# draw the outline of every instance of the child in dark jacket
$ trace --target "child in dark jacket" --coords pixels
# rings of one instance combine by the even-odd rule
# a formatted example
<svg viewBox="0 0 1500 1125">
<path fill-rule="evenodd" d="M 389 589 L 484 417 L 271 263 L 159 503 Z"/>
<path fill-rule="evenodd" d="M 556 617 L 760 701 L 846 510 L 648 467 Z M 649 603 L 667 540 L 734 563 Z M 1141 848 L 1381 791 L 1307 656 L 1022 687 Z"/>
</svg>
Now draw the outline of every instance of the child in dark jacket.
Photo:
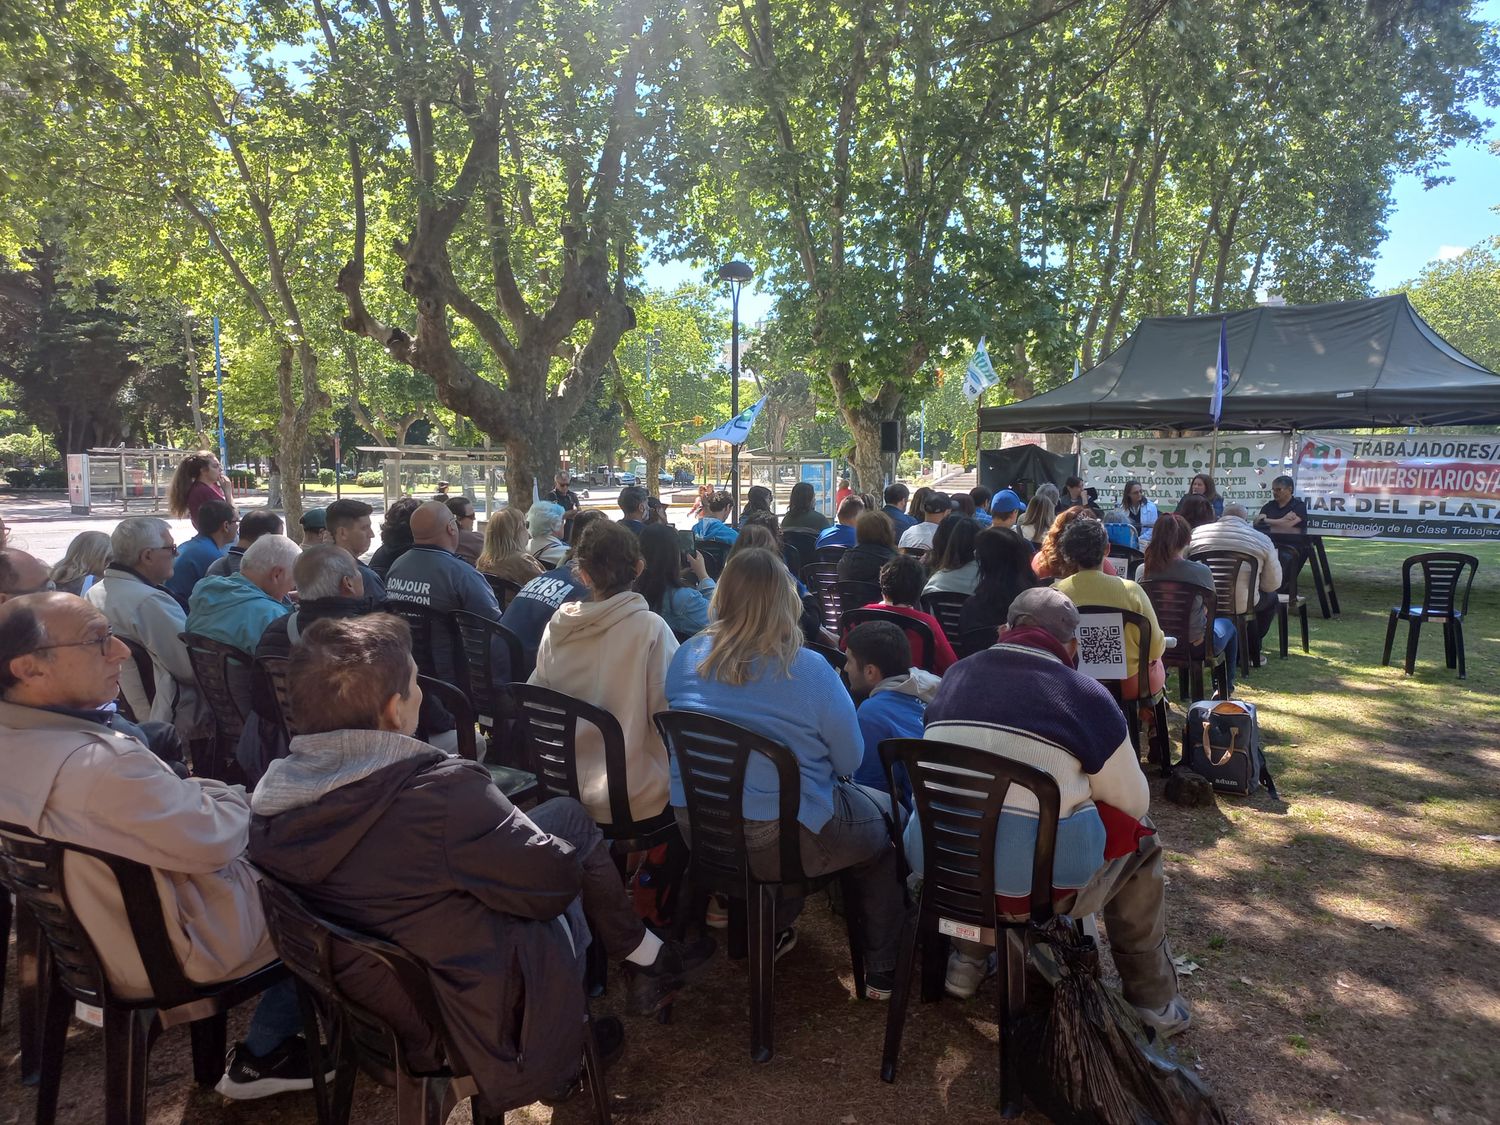
<svg viewBox="0 0 1500 1125">
<path fill-rule="evenodd" d="M 926 705 L 933 698 L 942 682 L 939 676 L 911 666 L 911 648 L 905 631 L 893 622 L 875 621 L 862 623 L 851 630 L 846 639 L 847 660 L 846 675 L 858 701 L 857 716 L 864 742 L 864 756 L 854 778 L 855 782 L 886 792 L 888 788 L 878 746 L 886 738 L 922 738 Z M 911 788 L 904 775 L 897 774 L 898 798 L 909 811 L 912 804 Z"/>
</svg>

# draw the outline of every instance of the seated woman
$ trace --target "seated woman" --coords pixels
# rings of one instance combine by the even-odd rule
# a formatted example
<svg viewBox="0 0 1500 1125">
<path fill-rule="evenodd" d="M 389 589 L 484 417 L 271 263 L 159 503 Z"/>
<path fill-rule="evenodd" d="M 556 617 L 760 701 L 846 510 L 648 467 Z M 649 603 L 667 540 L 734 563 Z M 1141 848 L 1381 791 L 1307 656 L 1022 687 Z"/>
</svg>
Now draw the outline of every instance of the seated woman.
<svg viewBox="0 0 1500 1125">
<path fill-rule="evenodd" d="M 1159 517 L 1151 543 L 1146 551 L 1142 571 L 1143 579 L 1167 579 L 1200 587 L 1212 594 L 1216 591 L 1213 574 L 1204 563 L 1189 559 L 1185 556 L 1191 544 L 1191 530 L 1186 521 L 1175 513 Z M 1216 616 L 1212 639 L 1214 657 L 1227 650 L 1234 653 L 1237 640 L 1237 628 L 1233 618 L 1226 616 Z M 1200 656 L 1205 649 L 1206 613 L 1200 602 L 1193 613 L 1189 642 Z M 1225 660 L 1228 691 L 1233 696 L 1235 660 Z"/>
<path fill-rule="evenodd" d="M 386 577 L 391 565 L 414 545 L 409 520 L 421 503 L 416 497 L 406 496 L 397 500 L 386 509 L 380 528 L 381 543 L 370 559 L 369 566 L 383 581 Z"/>
<path fill-rule="evenodd" d="M 741 520 L 753 512 L 764 512 L 774 516 L 773 494 L 770 489 L 764 486 L 753 486 L 747 491 L 745 504 L 741 514 Z"/>
<path fill-rule="evenodd" d="M 877 509 L 861 513 L 855 524 L 856 544 L 841 554 L 837 565 L 839 581 L 878 583 L 880 570 L 895 554 L 895 533 L 890 518 Z"/>
<path fill-rule="evenodd" d="M 887 999 L 892 988 L 899 933 L 906 912 L 905 895 L 886 824 L 891 798 L 845 779 L 861 765 L 863 742 L 853 703 L 839 675 L 820 655 L 803 647 L 799 619 L 801 606 L 780 557 L 757 547 L 736 552 L 728 559 L 714 597 L 714 619 L 705 631 L 682 645 L 668 670 L 667 697 L 671 708 L 723 717 L 785 745 L 797 759 L 800 777 L 800 852 L 805 871 L 810 877 L 850 869 L 858 884 L 864 931 L 867 998 Z M 763 878 L 774 878 L 779 870 L 778 776 L 769 762 L 753 754 L 746 775 L 743 809 L 751 869 Z M 777 953 L 795 945 L 794 923 L 802 901 L 783 898 L 777 906 Z M 683 783 L 675 756 L 671 764 L 671 800 L 686 834 L 688 821 Z"/>
<path fill-rule="evenodd" d="M 533 504 L 527 514 L 527 522 L 530 538 L 527 549 L 543 566 L 555 567 L 563 562 L 568 553 L 568 544 L 561 537 L 565 516 L 562 506 L 550 501 L 540 501 Z"/>
<path fill-rule="evenodd" d="M 527 552 L 527 532 L 526 515 L 519 508 L 507 507 L 489 519 L 486 525 L 483 547 L 476 564 L 478 570 L 510 581 L 522 586 L 544 571 L 538 560 Z"/>
<path fill-rule="evenodd" d="M 1147 497 L 1144 487 L 1139 481 L 1129 480 L 1122 490 L 1120 506 L 1127 516 L 1132 526 L 1141 540 L 1149 539 L 1153 527 L 1158 517 L 1158 509 L 1155 503 Z"/>
<path fill-rule="evenodd" d="M 1181 501 L 1175 514 L 1182 518 L 1189 526 L 1190 531 L 1204 525 L 1215 522 L 1218 518 L 1210 501 L 1204 496 L 1190 494 Z"/>
<path fill-rule="evenodd" d="M 1034 554 L 1031 564 L 1034 574 L 1039 578 L 1063 579 L 1078 569 L 1068 562 L 1061 550 L 1061 539 L 1066 529 L 1077 519 L 1099 519 L 1098 513 L 1086 504 L 1067 506 L 1056 516 L 1039 550 Z M 1116 570 L 1106 557 L 1103 568 L 1105 574 L 1116 575 Z"/>
<path fill-rule="evenodd" d="M 960 618 L 961 628 L 965 631 L 983 628 L 995 630 L 1006 623 L 1010 605 L 1018 594 L 1039 584 L 1032 570 L 1033 552 L 1020 537 L 1004 529 L 991 528 L 980 532 L 975 541 L 974 551 L 978 567 L 979 579 L 973 595 L 964 606 Z"/>
<path fill-rule="evenodd" d="M 783 528 L 804 528 L 818 533 L 830 526 L 830 519 L 815 508 L 816 494 L 812 484 L 805 481 L 799 481 L 792 486 L 788 507 L 781 520 Z"/>
<path fill-rule="evenodd" d="M 1040 486 L 1027 504 L 1026 509 L 1016 523 L 1015 530 L 1029 542 L 1040 545 L 1048 532 L 1057 512 L 1060 495 L 1056 485 L 1048 482 Z"/>
<path fill-rule="evenodd" d="M 694 524 L 692 530 L 697 539 L 710 540 L 732 544 L 736 541 L 738 534 L 736 530 L 725 522 L 732 506 L 731 495 L 725 491 L 711 493 L 705 500 L 705 515 Z"/>
<path fill-rule="evenodd" d="M 667 706 L 664 690 L 666 670 L 679 645 L 665 621 L 649 609 L 645 598 L 631 588 L 643 567 L 639 538 L 622 525 L 606 519 L 592 522 L 583 532 L 572 559 L 578 576 L 590 594 L 590 600 L 563 603 L 549 621 L 543 633 L 530 683 L 560 691 L 613 713 L 624 735 L 631 814 L 639 822 L 661 814 L 667 805 L 668 781 L 667 754 L 651 717 Z M 576 752 L 580 800 L 597 823 L 611 823 L 603 747 L 596 729 L 586 725 L 577 733 Z"/>
<path fill-rule="evenodd" d="M 1210 505 L 1216 519 L 1222 516 L 1225 500 L 1217 493 L 1215 481 L 1211 475 L 1204 473 L 1199 473 L 1191 479 L 1188 493 L 1179 502 L 1177 507 L 1179 515 L 1184 503 L 1190 495 L 1200 497 Z"/>
<path fill-rule="evenodd" d="M 686 556 L 687 568 L 693 578 L 691 582 L 686 580 L 683 555 L 675 528 L 661 524 L 648 524 L 641 532 L 639 541 L 644 567 L 634 585 L 634 590 L 643 597 L 651 611 L 659 615 L 677 635 L 697 633 L 708 624 L 709 597 L 715 588 L 715 581 L 708 577 L 703 556 L 696 552 Z"/>
<path fill-rule="evenodd" d="M 924 594 L 943 592 L 972 594 L 978 582 L 978 566 L 974 556 L 974 545 L 981 528 L 973 518 L 955 513 L 944 518 L 934 536 L 932 549 L 928 557 L 932 572 L 923 590 Z"/>
<path fill-rule="evenodd" d="M 104 572 L 111 562 L 111 544 L 109 535 L 101 531 L 84 531 L 75 536 L 69 545 L 64 556 L 52 569 L 50 576 L 57 590 L 81 596 L 93 585 L 101 580 Z"/>
<path fill-rule="evenodd" d="M 1140 550 L 1140 536 L 1128 513 L 1121 508 L 1104 513 L 1103 522 L 1110 544 Z"/>
<path fill-rule="evenodd" d="M 931 669 L 940 676 L 959 659 L 935 616 L 916 607 L 927 575 L 920 561 L 912 556 L 896 555 L 880 571 L 879 578 L 882 600 L 867 607 L 889 609 L 927 625 L 932 631 L 935 647 Z M 920 667 L 926 663 L 925 642 L 914 632 L 907 632 L 915 664 Z"/>
<path fill-rule="evenodd" d="M 1134 612 L 1146 618 L 1151 631 L 1149 645 L 1148 690 L 1153 697 L 1165 685 L 1166 673 L 1161 658 L 1165 650 L 1165 639 L 1150 601 L 1136 582 L 1105 574 L 1101 565 L 1106 559 L 1109 542 L 1103 525 L 1095 520 L 1076 520 L 1065 531 L 1062 542 L 1063 555 L 1077 568 L 1075 573 L 1056 582 L 1053 587 L 1066 595 L 1076 606 L 1107 606 Z M 1122 684 L 1121 693 L 1125 699 L 1137 699 L 1139 688 L 1138 674 L 1139 640 L 1134 627 L 1127 627 L 1125 634 L 1127 678 Z"/>
</svg>

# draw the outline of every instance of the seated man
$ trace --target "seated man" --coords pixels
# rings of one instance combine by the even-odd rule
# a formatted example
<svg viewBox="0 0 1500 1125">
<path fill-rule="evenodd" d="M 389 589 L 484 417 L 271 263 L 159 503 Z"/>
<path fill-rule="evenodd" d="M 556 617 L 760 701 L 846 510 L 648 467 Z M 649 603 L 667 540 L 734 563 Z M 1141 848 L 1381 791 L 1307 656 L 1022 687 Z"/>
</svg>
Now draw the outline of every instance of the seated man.
<svg viewBox="0 0 1500 1125">
<path fill-rule="evenodd" d="M 309 546 L 316 545 L 330 541 L 330 537 L 327 527 L 327 517 L 325 508 L 313 508 L 304 512 L 299 519 L 299 524 L 303 530 L 303 546 Z"/>
<path fill-rule="evenodd" d="M 1053 879 L 1055 903 L 1077 918 L 1102 910 L 1124 995 L 1145 1023 L 1165 1038 L 1189 1027 L 1189 1007 L 1180 995 L 1166 935 L 1162 851 L 1153 827 L 1145 820 L 1150 794 L 1118 706 L 1103 686 L 1075 671 L 1078 612 L 1059 591 L 1039 586 L 1015 597 L 997 645 L 962 661 L 945 678 L 926 714 L 927 732 L 934 739 L 979 748 L 1041 769 L 1057 781 L 1061 797 Z M 997 908 L 1008 914 L 1025 913 L 1031 887 L 1036 805 L 1029 792 L 1012 789 L 1001 819 L 995 860 Z M 984 946 L 957 940 L 948 965 L 946 990 L 964 999 L 973 995 L 988 970 Z M 913 817 L 905 836 L 914 870 L 921 871 L 921 834 Z"/>
<path fill-rule="evenodd" d="M 941 678 L 912 665 L 912 652 L 905 631 L 889 621 L 865 621 L 852 629 L 845 640 L 848 663 L 844 672 L 857 704 L 857 716 L 864 743 L 864 754 L 853 781 L 887 793 L 885 771 L 877 748 L 884 738 L 920 738 L 923 734 L 926 705 L 931 702 L 942 682 Z M 900 801 L 909 811 L 912 807 L 911 790 L 902 773 L 897 779 Z"/>
<path fill-rule="evenodd" d="M 733 506 L 733 501 L 729 492 L 720 490 L 712 492 L 704 500 L 704 515 L 692 527 L 695 538 L 700 540 L 721 542 L 732 546 L 737 541 L 738 531 L 726 523 Z"/>
<path fill-rule="evenodd" d="M 1255 527 L 1265 532 L 1305 534 L 1307 529 L 1307 511 L 1305 501 L 1293 495 L 1294 482 L 1292 476 L 1280 475 L 1271 482 L 1272 500 L 1263 505 L 1254 521 Z"/>
<path fill-rule="evenodd" d="M 14 548 L 0 548 L 0 603 L 13 598 L 52 590 L 56 587 L 51 578 L 51 569 L 44 563 L 27 553 Z"/>
<path fill-rule="evenodd" d="M 239 521 L 233 506 L 226 501 L 210 500 L 200 505 L 191 520 L 198 533 L 178 548 L 172 574 L 165 583 L 167 589 L 182 603 L 186 604 L 195 586 L 206 574 L 211 565 L 224 557 L 229 544 L 235 541 L 238 535 Z"/>
<path fill-rule="evenodd" d="M 262 537 L 245 552 L 238 575 L 205 578 L 193 592 L 185 632 L 201 635 L 253 654 L 267 625 L 292 610 L 286 596 L 294 589 L 293 572 L 300 550 L 292 540 L 280 534 Z"/>
<path fill-rule="evenodd" d="M 985 527 L 991 526 L 993 522 L 990 506 L 993 495 L 992 491 L 981 485 L 977 485 L 969 490 L 969 495 L 974 505 L 975 510 L 972 518 Z"/>
<path fill-rule="evenodd" d="M 996 493 L 990 502 L 991 526 L 1016 530 L 1020 515 L 1026 511 L 1027 506 L 1013 489 L 1003 489 Z"/>
<path fill-rule="evenodd" d="M 1193 528 L 1189 557 L 1195 558 L 1207 551 L 1236 551 L 1258 559 L 1258 592 L 1250 592 L 1248 577 L 1242 568 L 1237 581 L 1233 613 L 1242 614 L 1253 611 L 1255 622 L 1249 637 L 1252 664 L 1263 665 L 1267 658 L 1261 653 L 1261 642 L 1276 617 L 1279 591 L 1283 578 L 1279 553 L 1270 538 L 1250 525 L 1246 508 L 1238 503 L 1227 503 L 1219 520 Z M 1217 612 L 1226 613 L 1232 612 L 1220 605 Z"/>
<path fill-rule="evenodd" d="M 144 646 L 152 659 L 155 700 L 148 700 L 134 661 L 127 663 L 121 673 L 122 690 L 136 718 L 173 723 L 184 742 L 200 736 L 211 730 L 211 717 L 199 692 L 192 665 L 180 636 L 186 629 L 186 611 L 162 584 L 171 576 L 177 550 L 168 523 L 156 517 L 139 516 L 122 519 L 111 534 L 111 561 L 102 579 L 88 590 L 87 599 L 102 612 L 115 632 Z"/>
<path fill-rule="evenodd" d="M 931 548 L 937 525 L 953 511 L 952 501 L 948 495 L 940 492 L 932 492 L 922 502 L 923 523 L 915 523 L 903 532 L 898 541 L 898 548 L 919 548 L 926 550 Z"/>
<path fill-rule="evenodd" d="M 280 516 L 268 509 L 257 509 L 246 513 L 239 519 L 239 540 L 228 548 L 227 553 L 210 565 L 204 576 L 222 577 L 238 574 L 244 553 L 255 541 L 264 535 L 278 535 L 283 533 L 284 525 Z"/>
<path fill-rule="evenodd" d="M 832 546 L 836 547 L 851 548 L 855 546 L 857 541 L 855 525 L 865 509 L 863 501 L 857 496 L 849 496 L 839 506 L 837 512 L 837 522 L 832 526 L 823 530 L 816 539 L 816 546 L 820 548 Z"/>
<path fill-rule="evenodd" d="M 648 494 L 645 488 L 635 485 L 622 488 L 617 501 L 622 514 L 621 524 L 639 536 L 646 523 Z M 578 542 L 579 538 L 576 529 L 571 541 Z"/>
<path fill-rule="evenodd" d="M 895 537 L 899 535 L 917 522 L 915 518 L 907 514 L 905 509 L 910 493 L 906 485 L 896 482 L 887 486 L 883 493 L 884 505 L 880 510 L 889 517 Z"/>
<path fill-rule="evenodd" d="M 585 1007 L 582 952 L 586 934 L 573 904 L 580 902 L 598 940 L 627 966 L 630 1012 L 643 1015 L 659 1009 L 714 952 L 711 937 L 686 946 L 650 934 L 630 905 L 607 844 L 578 801 L 555 799 L 524 815 L 493 784 L 485 767 L 446 755 L 412 738 L 422 696 L 405 623 L 390 614 L 313 622 L 291 652 L 293 709 L 308 732 L 292 740 L 290 756 L 273 763 L 254 794 L 251 856 L 263 870 L 295 887 L 315 910 L 403 948 L 425 964 L 449 1029 L 471 1065 L 486 1112 L 494 1115 L 570 1085 L 579 1068 Z M 387 990 L 375 988 L 367 1001 L 379 1011 Z M 413 1055 L 420 1061 L 422 1037 L 418 1031 Z"/>
<path fill-rule="evenodd" d="M 263 919 L 255 875 L 244 857 L 250 820 L 249 804 L 242 788 L 211 780 L 179 777 L 133 733 L 133 726 L 105 708 L 116 696 L 129 652 L 114 636 L 105 615 L 83 598 L 46 592 L 8 601 L 0 610 L 0 766 L 8 782 L 0 788 L 0 821 L 15 823 L 46 838 L 111 853 L 152 867 L 172 950 L 190 981 L 209 983 L 240 977 L 276 959 Z M 217 1092 L 238 1100 L 312 1087 L 295 992 L 289 981 L 269 988 L 258 1004 L 245 1041 L 234 1048 Z M 113 988 L 125 999 L 150 996 L 150 988 L 125 915 L 118 884 L 98 860 L 69 852 L 64 861 L 65 886 L 71 906 L 91 938 Z"/>
<path fill-rule="evenodd" d="M 380 601 L 386 599 L 384 581 L 361 559 L 369 550 L 374 538 L 371 520 L 373 509 L 369 504 L 354 499 L 339 499 L 325 508 L 327 527 L 332 542 L 345 550 L 355 559 L 361 575 L 365 595 Z"/>
</svg>

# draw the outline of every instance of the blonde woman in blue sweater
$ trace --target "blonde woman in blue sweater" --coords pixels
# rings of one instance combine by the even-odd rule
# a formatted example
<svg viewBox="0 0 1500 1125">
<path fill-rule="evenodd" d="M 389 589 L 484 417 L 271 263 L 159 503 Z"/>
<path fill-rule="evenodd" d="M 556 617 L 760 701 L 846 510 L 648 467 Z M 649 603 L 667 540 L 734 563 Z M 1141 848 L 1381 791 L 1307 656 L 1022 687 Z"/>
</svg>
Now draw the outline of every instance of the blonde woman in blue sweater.
<svg viewBox="0 0 1500 1125">
<path fill-rule="evenodd" d="M 710 714 L 731 721 L 787 746 L 798 760 L 801 779 L 800 826 L 802 863 L 810 877 L 852 868 L 860 889 L 865 920 L 866 996 L 871 999 L 888 999 L 894 972 L 898 937 L 906 905 L 886 824 L 890 796 L 849 781 L 863 758 L 863 741 L 853 702 L 838 675 L 822 657 L 802 646 L 801 602 L 782 560 L 769 550 L 744 548 L 728 560 L 713 596 L 708 628 L 679 648 L 667 672 L 666 693 L 670 708 Z M 778 864 L 777 779 L 772 764 L 754 755 L 747 768 L 744 799 L 745 835 L 753 872 L 773 878 Z M 783 898 L 778 908 L 777 957 L 795 944 L 794 922 L 802 901 Z M 671 802 L 686 833 L 685 797 L 676 758 L 671 761 Z"/>
</svg>

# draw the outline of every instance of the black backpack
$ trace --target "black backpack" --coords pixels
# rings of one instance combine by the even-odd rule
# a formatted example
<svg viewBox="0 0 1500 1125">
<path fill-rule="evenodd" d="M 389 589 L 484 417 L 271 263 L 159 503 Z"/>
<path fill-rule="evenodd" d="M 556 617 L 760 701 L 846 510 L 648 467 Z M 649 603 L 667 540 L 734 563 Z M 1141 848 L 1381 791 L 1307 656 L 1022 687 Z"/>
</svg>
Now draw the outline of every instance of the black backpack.
<svg viewBox="0 0 1500 1125">
<path fill-rule="evenodd" d="M 1280 799 L 1262 751 L 1255 704 L 1238 700 L 1194 702 L 1190 707 L 1184 729 L 1183 765 L 1209 780 L 1215 791 L 1250 797 L 1263 784 L 1273 799 Z"/>
</svg>

